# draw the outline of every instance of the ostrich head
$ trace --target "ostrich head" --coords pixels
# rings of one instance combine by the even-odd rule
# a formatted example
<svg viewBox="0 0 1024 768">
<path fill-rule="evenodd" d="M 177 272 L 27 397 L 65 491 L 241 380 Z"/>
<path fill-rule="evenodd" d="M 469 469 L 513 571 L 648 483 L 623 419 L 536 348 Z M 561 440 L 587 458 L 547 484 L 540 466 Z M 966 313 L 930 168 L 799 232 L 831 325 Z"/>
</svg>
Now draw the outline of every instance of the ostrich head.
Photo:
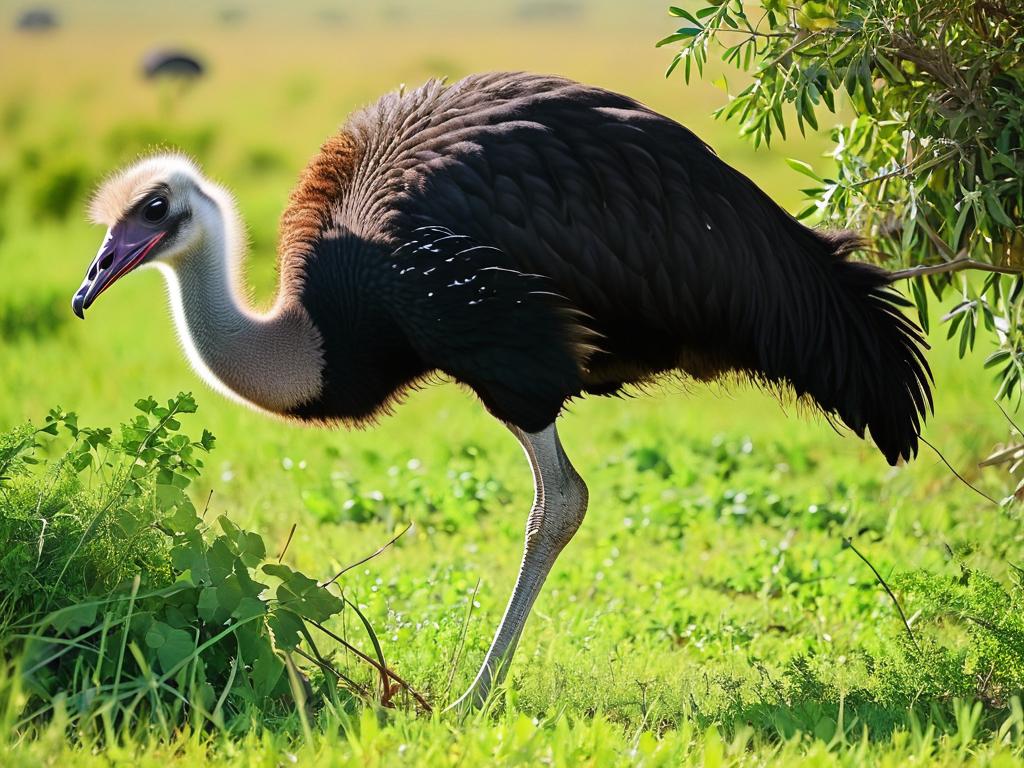
<svg viewBox="0 0 1024 768">
<path fill-rule="evenodd" d="M 212 238 L 225 239 L 227 222 L 235 219 L 233 201 L 227 192 L 204 177 L 195 163 L 184 155 L 162 154 L 142 159 L 113 175 L 101 185 L 91 201 L 89 211 L 92 221 L 108 226 L 107 235 L 72 302 L 72 309 L 80 318 L 102 292 L 129 272 L 148 265 L 160 265 L 175 271 L 202 250 L 201 246 Z"/>
</svg>

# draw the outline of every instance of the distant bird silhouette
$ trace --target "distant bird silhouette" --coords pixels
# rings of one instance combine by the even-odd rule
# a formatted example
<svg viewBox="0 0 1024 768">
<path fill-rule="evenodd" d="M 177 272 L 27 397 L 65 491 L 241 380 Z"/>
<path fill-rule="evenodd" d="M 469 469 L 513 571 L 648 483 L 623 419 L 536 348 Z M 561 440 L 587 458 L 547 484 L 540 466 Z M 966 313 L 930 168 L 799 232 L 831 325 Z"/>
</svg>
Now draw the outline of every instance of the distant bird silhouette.
<svg viewBox="0 0 1024 768">
<path fill-rule="evenodd" d="M 49 31 L 55 29 L 59 26 L 58 18 L 55 12 L 48 8 L 38 7 L 26 10 L 19 15 L 16 23 L 16 27 L 21 30 L 34 32 L 41 31 Z"/>
<path fill-rule="evenodd" d="M 183 51 L 171 49 L 159 49 L 150 52 L 145 56 L 142 67 L 144 76 L 149 79 L 166 78 L 173 78 L 188 81 L 195 80 L 203 76 L 205 68 L 201 60 L 193 54 Z"/>
<path fill-rule="evenodd" d="M 260 410 L 307 422 L 364 425 L 392 408 L 411 387 L 437 371 L 470 388 L 521 443 L 534 472 L 536 495 L 527 523 L 523 564 L 510 602 L 479 673 L 460 703 L 479 704 L 503 675 L 546 575 L 584 518 L 588 490 L 562 450 L 554 423 L 569 400 L 584 394 L 610 395 L 679 371 L 701 381 L 735 373 L 772 388 L 787 388 L 863 437 L 866 429 L 889 463 L 916 455 L 920 426 L 932 401 L 921 333 L 898 309 L 906 302 L 889 290 L 887 272 L 846 258 L 861 242 L 850 232 L 817 232 L 801 225 L 684 127 L 624 96 L 556 77 L 498 73 L 472 76 L 450 86 L 434 81 L 412 92 L 391 94 L 353 116 L 307 165 L 282 219 L 279 249 L 280 286 L 273 307 L 260 314 L 242 299 L 238 273 L 246 240 L 233 199 L 182 156 L 162 155 L 144 159 L 107 181 L 93 199 L 92 217 L 111 228 L 72 305 L 79 317 L 110 284 L 138 266 L 153 264 L 166 275 L 179 334 L 194 366 L 213 387 Z"/>
</svg>

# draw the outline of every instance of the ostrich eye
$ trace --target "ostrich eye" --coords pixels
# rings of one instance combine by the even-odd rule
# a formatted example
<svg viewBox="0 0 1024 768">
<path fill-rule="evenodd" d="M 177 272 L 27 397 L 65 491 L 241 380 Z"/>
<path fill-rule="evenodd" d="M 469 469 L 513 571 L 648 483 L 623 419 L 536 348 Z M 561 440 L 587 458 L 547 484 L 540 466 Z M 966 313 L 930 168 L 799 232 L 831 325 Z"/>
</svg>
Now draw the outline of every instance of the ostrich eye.
<svg viewBox="0 0 1024 768">
<path fill-rule="evenodd" d="M 157 195 L 147 201 L 143 206 L 141 210 L 141 214 L 145 221 L 151 224 L 159 224 L 166 218 L 169 210 L 169 203 L 166 197 L 162 195 Z"/>
</svg>

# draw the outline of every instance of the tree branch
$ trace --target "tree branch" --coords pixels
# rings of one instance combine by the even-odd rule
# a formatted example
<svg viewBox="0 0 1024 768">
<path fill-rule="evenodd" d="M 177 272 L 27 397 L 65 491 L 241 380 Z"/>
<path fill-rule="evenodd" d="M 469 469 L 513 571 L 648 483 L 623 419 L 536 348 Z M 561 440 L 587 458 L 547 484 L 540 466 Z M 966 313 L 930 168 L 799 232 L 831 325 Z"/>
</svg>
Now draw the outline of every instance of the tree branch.
<svg viewBox="0 0 1024 768">
<path fill-rule="evenodd" d="M 967 257 L 962 257 L 942 264 L 922 265 L 892 272 L 888 275 L 891 282 L 934 274 L 953 273 L 970 269 L 1010 275 L 1019 275 L 1024 273 L 1024 268 L 1012 267 L 1005 267 L 986 263 Z"/>
<path fill-rule="evenodd" d="M 762 74 L 773 69 L 777 66 L 789 56 L 808 43 L 808 42 L 817 38 L 824 34 L 828 30 L 817 30 L 804 37 L 797 40 L 783 51 L 770 62 L 762 67 L 757 74 Z"/>
</svg>

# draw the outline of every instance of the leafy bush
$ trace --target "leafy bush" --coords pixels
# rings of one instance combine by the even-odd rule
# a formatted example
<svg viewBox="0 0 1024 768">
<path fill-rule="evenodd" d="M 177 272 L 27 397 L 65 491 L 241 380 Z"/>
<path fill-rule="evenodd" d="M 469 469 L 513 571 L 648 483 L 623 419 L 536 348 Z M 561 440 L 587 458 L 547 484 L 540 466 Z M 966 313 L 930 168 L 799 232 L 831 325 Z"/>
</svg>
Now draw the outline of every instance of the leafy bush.
<svg viewBox="0 0 1024 768">
<path fill-rule="evenodd" d="M 922 667 L 941 688 L 934 693 L 979 699 L 995 706 L 1003 706 L 1011 697 L 1024 695 L 1024 571 L 1013 567 L 1011 584 L 1007 587 L 988 574 L 963 566 L 959 577 L 952 578 L 924 572 L 903 573 L 893 581 L 919 613 L 919 620 L 927 629 L 922 644 Z M 962 634 L 968 641 L 954 645 L 942 640 Z"/>
<path fill-rule="evenodd" d="M 657 44 L 680 44 L 667 72 L 703 75 L 713 45 L 726 63 L 753 74 L 751 80 L 716 114 L 740 123 L 742 132 L 757 145 L 793 127 L 784 107 L 792 107 L 799 130 L 817 129 L 823 112 L 852 106 L 854 120 L 831 131 L 836 172 L 825 178 L 803 162 L 791 161 L 793 168 L 814 180 L 801 217 L 813 217 L 831 226 L 852 227 L 871 236 L 874 248 L 896 265 L 934 265 L 911 284 L 922 322 L 928 328 L 928 290 L 940 298 L 948 288 L 963 293 L 963 302 L 952 314 L 951 336 L 959 331 L 961 353 L 973 346 L 978 329 L 999 347 L 988 363 L 999 370 L 999 396 L 1019 399 L 1024 389 L 1023 279 L 993 276 L 980 287 L 952 279 L 949 263 L 991 265 L 1016 273 L 1024 262 L 1024 155 L 1020 151 L 1024 128 L 1024 5 L 1014 0 L 806 0 L 788 4 L 777 0 L 707 0 L 669 11 L 684 24 Z"/>
<path fill-rule="evenodd" d="M 744 683 L 730 672 L 711 673 L 711 681 L 726 693 L 727 706 L 717 715 L 726 722 L 743 723 L 788 739 L 810 730 L 821 739 L 868 737 L 877 738 L 909 726 L 915 729 L 923 719 L 939 732 L 956 733 L 965 706 L 971 713 L 973 731 L 996 730 L 1007 715 L 1019 716 L 1024 690 L 1024 621 L 1020 620 L 1024 589 L 1019 574 L 1008 588 L 990 575 L 964 568 L 959 578 L 921 570 L 898 572 L 890 581 L 911 616 L 912 632 L 903 626 L 895 611 L 882 617 L 879 629 L 884 640 L 878 648 L 864 645 L 838 653 L 820 648 L 798 652 L 782 668 L 771 670 L 755 657 L 752 661 L 762 678 L 744 691 Z M 688 638 L 701 631 L 692 624 L 679 636 Z"/>
<path fill-rule="evenodd" d="M 224 725 L 293 711 L 313 690 L 330 699 L 369 692 L 369 687 L 342 676 L 319 650 L 311 632 L 316 627 L 338 644 L 356 650 L 321 624 L 353 604 L 277 559 L 269 563 L 263 538 L 220 516 L 214 529 L 203 522 L 187 492 L 215 441 L 207 430 L 196 441 L 181 432 L 181 417 L 197 410 L 191 396 L 182 393 L 162 406 L 150 397 L 135 403 L 139 413 L 118 431 L 81 427 L 75 414 L 53 409 L 41 428 L 25 425 L 0 436 L 0 538 L 6 543 L 0 566 L 0 653 L 7 664 L 18 664 L 21 683 L 30 696 L 24 716 L 31 722 L 60 708 L 87 724 L 95 714 L 123 721 L 151 720 L 167 727 L 187 721 Z M 379 656 L 376 660 L 363 656 L 382 680 L 384 704 L 397 691 L 369 624 L 359 615 Z M 314 664 L 308 675 L 292 660 L 295 655 Z M 53 453 L 62 439 L 71 443 L 60 453 Z"/>
<path fill-rule="evenodd" d="M 922 570 L 896 572 L 891 579 L 891 588 L 900 594 L 901 603 L 913 615 L 906 626 L 895 616 L 903 609 L 895 610 L 888 626 L 899 634 L 880 651 L 858 650 L 856 659 L 846 659 L 847 665 L 862 665 L 870 674 L 868 684 L 850 687 L 832 658 L 808 655 L 796 657 L 782 678 L 781 699 L 788 703 L 837 701 L 884 708 L 901 717 L 906 707 L 918 702 L 947 705 L 960 701 L 977 702 L 991 712 L 1019 706 L 1024 694 L 1024 572 L 1014 567 L 1009 587 L 989 574 L 961 565 L 961 574 L 955 577 Z"/>
</svg>

